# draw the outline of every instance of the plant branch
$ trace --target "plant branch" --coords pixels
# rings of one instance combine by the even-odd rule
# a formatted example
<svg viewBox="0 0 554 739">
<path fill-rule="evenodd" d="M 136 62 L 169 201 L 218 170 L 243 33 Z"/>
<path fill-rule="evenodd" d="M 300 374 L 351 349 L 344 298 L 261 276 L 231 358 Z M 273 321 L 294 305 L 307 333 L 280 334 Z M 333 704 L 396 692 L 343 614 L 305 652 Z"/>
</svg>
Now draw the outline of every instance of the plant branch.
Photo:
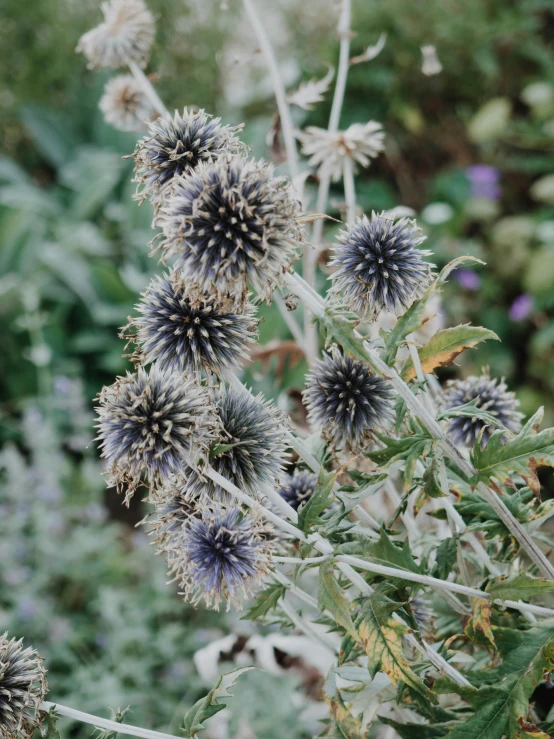
<svg viewBox="0 0 554 739">
<path fill-rule="evenodd" d="M 129 60 L 128 65 L 131 72 L 154 108 L 160 115 L 166 114 L 168 112 L 164 104 L 158 95 L 154 87 L 142 70 L 135 62 Z"/>
</svg>

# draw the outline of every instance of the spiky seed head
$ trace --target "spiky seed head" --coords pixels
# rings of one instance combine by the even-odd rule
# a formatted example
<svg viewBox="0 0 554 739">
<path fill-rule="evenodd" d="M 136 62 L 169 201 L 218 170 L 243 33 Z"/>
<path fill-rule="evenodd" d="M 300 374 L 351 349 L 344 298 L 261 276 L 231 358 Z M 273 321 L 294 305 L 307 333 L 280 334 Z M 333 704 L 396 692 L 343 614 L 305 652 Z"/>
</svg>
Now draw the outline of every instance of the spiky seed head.
<svg viewBox="0 0 554 739">
<path fill-rule="evenodd" d="M 103 389 L 99 396 L 98 419 L 97 427 L 103 456 L 108 462 L 109 483 L 127 489 L 126 502 L 131 496 L 143 477 L 155 487 L 186 465 L 195 466 L 207 453 L 208 448 L 214 437 L 214 429 L 217 425 L 217 418 L 209 391 L 197 383 L 196 378 L 185 378 L 182 374 L 168 372 L 155 366 L 148 373 L 141 367 L 133 374 L 118 378 L 114 384 Z"/>
<path fill-rule="evenodd" d="M 90 68 L 110 67 L 115 68 L 127 66 L 131 61 L 144 68 L 149 60 L 149 54 L 155 35 L 155 25 L 153 17 L 142 0 L 109 0 L 101 5 L 104 16 L 104 22 L 81 37 L 76 50 L 83 53 L 88 60 Z"/>
<path fill-rule="evenodd" d="M 219 374 L 223 371 L 240 366 L 242 360 L 248 358 L 248 346 L 255 340 L 258 324 L 252 304 L 246 301 L 239 313 L 232 300 L 226 296 L 200 291 L 174 274 L 155 277 L 137 307 L 140 315 L 127 326 L 133 333 L 129 337 L 138 344 L 138 356 L 143 363 L 157 362 L 167 370 L 185 372 L 205 371 Z"/>
<path fill-rule="evenodd" d="M 227 600 L 227 610 L 233 605 L 238 611 L 242 608 L 244 600 L 263 583 L 269 573 L 272 563 L 271 557 L 276 548 L 277 541 L 270 526 L 253 513 L 243 513 L 237 507 L 228 509 L 217 507 L 213 511 L 205 510 L 200 518 L 189 518 L 176 535 L 166 540 L 166 554 L 170 571 L 181 586 L 185 599 L 195 604 L 204 599 L 207 607 L 218 609 L 222 600 Z"/>
<path fill-rule="evenodd" d="M 326 129 L 311 126 L 297 134 L 302 144 L 302 150 L 305 155 L 310 157 L 309 164 L 318 169 L 318 175 L 322 178 L 330 177 L 336 182 L 343 176 L 344 172 L 345 161 L 350 159 L 354 166 L 359 165 L 364 168 L 368 167 L 372 159 L 376 158 L 384 149 L 384 133 L 380 123 L 372 120 L 364 124 L 354 123 L 347 129 L 343 131 L 331 132 Z"/>
<path fill-rule="evenodd" d="M 119 131 L 138 131 L 146 128 L 148 122 L 155 113 L 152 105 L 141 87 L 132 75 L 119 75 L 108 81 L 105 86 L 103 95 L 100 101 L 99 106 L 104 115 L 105 121 Z"/>
<path fill-rule="evenodd" d="M 184 107 L 183 113 L 175 112 L 174 116 L 166 113 L 150 124 L 147 135 L 138 142 L 134 153 L 135 165 L 135 182 L 137 182 L 137 197 L 141 202 L 150 197 L 155 208 L 161 207 L 167 198 L 173 194 L 175 185 L 181 176 L 191 173 L 201 162 L 213 162 L 223 155 L 230 157 L 240 154 L 245 148 L 237 136 L 243 126 L 224 126 L 219 118 L 214 118 L 202 110 L 195 111 Z"/>
<path fill-rule="evenodd" d="M 342 355 L 335 348 L 315 364 L 313 371 L 309 374 L 304 399 L 310 420 L 336 448 L 348 448 L 355 450 L 364 445 L 370 440 L 372 430 L 390 420 L 392 415 L 392 389 L 389 383 L 371 372 L 366 364 L 358 360 Z"/>
<path fill-rule="evenodd" d="M 299 223 L 300 205 L 295 198 L 290 180 L 274 176 L 273 167 L 263 162 L 248 161 L 242 158 L 219 159 L 213 164 L 200 164 L 194 172 L 181 180 L 160 219 L 165 238 L 160 244 L 164 257 L 175 257 L 176 267 L 206 290 L 216 290 L 222 294 L 233 294 L 239 301 L 245 293 L 249 283 L 257 292 L 269 297 L 296 255 L 296 250 L 303 237 Z"/>
<path fill-rule="evenodd" d="M 9 639 L 6 632 L 0 638 L 0 738 L 5 739 L 30 739 L 41 724 L 39 708 L 48 691 L 47 681 L 42 659 L 38 653 L 30 647 L 24 649 L 22 640 Z"/>
<path fill-rule="evenodd" d="M 451 409 L 475 401 L 478 408 L 486 411 L 498 420 L 498 427 L 479 418 L 462 416 L 453 418 L 449 423 L 447 429 L 449 435 L 454 443 L 473 448 L 482 430 L 482 445 L 484 446 L 493 432 L 499 428 L 504 427 L 510 431 L 517 432 L 521 429 L 522 414 L 515 409 L 520 405 L 514 393 L 509 391 L 503 379 L 491 378 L 487 372 L 479 376 L 470 376 L 466 379 L 449 381 L 442 395 L 440 406 L 445 409 Z"/>
<path fill-rule="evenodd" d="M 212 443 L 210 454 L 211 465 L 216 471 L 245 492 L 259 499 L 264 498 L 264 487 L 274 488 L 282 477 L 287 445 L 285 418 L 275 406 L 264 399 L 262 395 L 254 396 L 249 391 L 222 386 L 214 391 L 213 405 L 217 411 L 220 429 L 218 438 Z M 200 471 L 185 468 L 183 475 L 186 480 L 186 488 L 189 499 L 201 499 L 207 501 L 228 501 L 228 493 L 208 479 L 204 479 Z"/>
<path fill-rule="evenodd" d="M 283 481 L 279 491 L 280 496 L 292 507 L 297 510 L 301 504 L 307 502 L 312 495 L 316 487 L 318 479 L 317 475 L 304 470 L 295 470 L 294 475 L 287 475 Z"/>
<path fill-rule="evenodd" d="M 429 251 L 418 249 L 424 239 L 414 221 L 404 218 L 396 221 L 381 214 L 372 213 L 371 220 L 364 216 L 355 220 L 353 225 L 340 233 L 334 248 L 334 256 L 330 264 L 339 268 L 332 276 L 335 289 L 341 291 L 348 306 L 363 317 L 374 317 L 382 311 L 397 311 L 410 305 L 421 293 L 429 283 L 432 265 L 425 262 L 423 258 L 430 255 Z"/>
</svg>

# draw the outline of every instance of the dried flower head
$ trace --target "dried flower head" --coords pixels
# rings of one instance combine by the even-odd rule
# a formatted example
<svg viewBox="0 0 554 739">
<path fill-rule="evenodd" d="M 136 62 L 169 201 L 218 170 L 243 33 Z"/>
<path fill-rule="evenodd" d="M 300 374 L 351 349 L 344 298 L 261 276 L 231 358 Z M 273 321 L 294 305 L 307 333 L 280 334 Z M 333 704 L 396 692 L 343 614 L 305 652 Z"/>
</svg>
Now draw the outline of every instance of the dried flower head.
<svg viewBox="0 0 554 739">
<path fill-rule="evenodd" d="M 104 89 L 104 93 L 100 101 L 99 106 L 104 115 L 105 121 L 120 131 L 136 131 L 146 128 L 147 122 L 155 113 L 152 105 L 141 87 L 132 75 L 120 75 L 108 81 Z"/>
<path fill-rule="evenodd" d="M 81 37 L 76 50 L 85 54 L 91 68 L 111 67 L 116 68 L 134 63 L 143 68 L 148 63 L 150 49 L 155 38 L 155 26 L 153 17 L 142 0 L 109 0 L 101 5 L 104 16 L 104 22 Z"/>
<path fill-rule="evenodd" d="M 275 487 L 283 475 L 286 447 L 286 421 L 282 414 L 261 395 L 253 396 L 249 391 L 221 386 L 214 394 L 213 404 L 219 416 L 219 437 L 212 445 L 210 453 L 211 466 L 220 474 L 245 492 L 259 499 L 264 496 L 264 487 Z M 194 499 L 226 501 L 229 495 L 209 479 L 204 479 L 198 471 L 185 469 L 183 475 L 187 481 L 186 486 L 188 497 Z"/>
<path fill-rule="evenodd" d="M 216 290 L 222 294 L 232 294 L 242 300 L 249 282 L 257 292 L 265 291 L 269 295 L 296 255 L 296 249 L 302 240 L 302 231 L 299 224 L 300 205 L 295 198 L 289 179 L 274 176 L 272 166 L 265 163 L 236 159 L 220 159 L 214 164 L 200 164 L 194 172 L 180 181 L 174 197 L 168 201 L 161 222 L 166 238 L 161 245 L 165 257 L 176 257 L 176 267 L 206 290 Z"/>
<path fill-rule="evenodd" d="M 238 508 L 224 509 L 216 508 L 213 512 L 205 511 L 201 518 L 190 519 L 181 529 L 180 535 L 174 537 L 167 552 L 167 558 L 170 571 L 179 582 L 186 600 L 196 603 L 203 599 L 208 607 L 218 608 L 222 600 L 227 600 L 227 611 L 233 604 L 239 611 L 245 599 L 263 583 L 271 568 L 271 556 L 277 546 L 271 527 L 251 513 L 243 514 Z"/>
<path fill-rule="evenodd" d="M 392 389 L 388 382 L 370 372 L 369 367 L 361 361 L 340 355 L 336 349 L 330 354 L 325 354 L 322 360 L 317 362 L 313 370 L 308 376 L 307 387 L 304 393 L 304 400 L 308 409 L 310 421 L 322 430 L 324 436 L 338 448 L 348 447 L 355 450 L 368 441 L 374 428 L 390 420 L 392 413 Z"/>
<path fill-rule="evenodd" d="M 195 111 L 185 108 L 182 114 L 176 111 L 173 118 L 168 112 L 151 123 L 147 134 L 137 145 L 134 153 L 137 188 L 137 196 L 142 203 L 147 197 L 151 199 L 155 207 L 160 207 L 173 192 L 173 188 L 180 176 L 189 174 L 202 162 L 213 162 L 223 155 L 231 157 L 240 154 L 245 148 L 237 136 L 243 126 L 222 126 L 220 118 L 213 118 L 203 110 Z"/>
<path fill-rule="evenodd" d="M 331 132 L 325 129 L 311 126 L 296 134 L 302 144 L 302 151 L 305 155 L 310 157 L 309 164 L 317 168 L 320 177 L 329 177 L 336 182 L 343 176 L 345 160 L 350 160 L 353 164 L 366 168 L 370 165 L 370 161 L 378 156 L 384 149 L 384 133 L 380 123 L 373 121 L 363 124 L 353 124 L 344 131 Z"/>
<path fill-rule="evenodd" d="M 504 380 L 491 379 L 487 372 L 479 376 L 471 376 L 464 380 L 449 381 L 442 395 L 441 406 L 445 409 L 451 409 L 474 401 L 477 408 L 486 411 L 498 420 L 498 427 L 479 418 L 463 416 L 453 418 L 448 425 L 448 434 L 454 443 L 471 447 L 475 445 L 481 431 L 483 431 L 482 445 L 485 445 L 493 432 L 502 427 L 517 433 L 521 428 L 522 414 L 515 409 L 520 405 L 514 394 L 508 390 Z"/>
<path fill-rule="evenodd" d="M 408 307 L 429 283 L 431 265 L 422 260 L 431 252 L 417 248 L 425 240 L 414 221 L 405 218 L 395 221 L 385 216 L 372 213 L 371 221 L 365 216 L 357 219 L 353 225 L 340 233 L 331 265 L 339 267 L 332 277 L 336 289 L 341 290 L 349 307 L 364 317 L 375 316 L 382 311 L 396 311 L 402 307 Z"/>
<path fill-rule="evenodd" d="M 295 470 L 294 475 L 287 475 L 278 491 L 281 497 L 292 507 L 297 510 L 301 504 L 306 502 L 311 496 L 316 488 L 318 476 L 310 472 L 302 470 Z"/>
<path fill-rule="evenodd" d="M 186 465 L 195 465 L 207 451 L 213 437 L 217 420 L 209 391 L 198 384 L 194 378 L 186 378 L 178 373 L 165 372 L 154 365 L 149 374 L 141 366 L 136 373 L 118 378 L 114 384 L 103 389 L 99 396 L 98 419 L 98 437 L 101 441 L 102 456 L 107 459 L 110 484 L 127 487 L 126 501 L 131 497 L 142 476 L 156 486 Z"/>
<path fill-rule="evenodd" d="M 42 659 L 38 653 L 31 648 L 23 648 L 22 640 L 8 639 L 6 632 L 0 638 L 0 736 L 4 739 L 30 739 L 41 724 L 39 708 L 47 693 L 48 689 Z"/>
<path fill-rule="evenodd" d="M 121 334 L 137 343 L 139 348 L 137 354 L 142 363 L 157 362 L 167 370 L 184 372 L 205 371 L 217 373 L 240 366 L 241 360 L 248 358 L 247 346 L 255 340 L 258 323 L 253 305 L 247 301 L 238 313 L 233 301 L 226 297 L 200 291 L 185 281 L 179 282 L 177 274 L 154 277 L 137 308 L 141 316 L 132 320 L 126 329 L 135 330 L 133 335 Z"/>
</svg>

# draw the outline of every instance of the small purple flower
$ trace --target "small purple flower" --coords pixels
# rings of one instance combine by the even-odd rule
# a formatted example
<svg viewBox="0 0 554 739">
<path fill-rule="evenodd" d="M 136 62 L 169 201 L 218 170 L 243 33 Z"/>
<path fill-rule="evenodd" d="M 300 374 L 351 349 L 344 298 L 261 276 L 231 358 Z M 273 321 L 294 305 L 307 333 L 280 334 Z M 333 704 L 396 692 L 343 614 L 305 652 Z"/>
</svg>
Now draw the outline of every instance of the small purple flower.
<svg viewBox="0 0 554 739">
<path fill-rule="evenodd" d="M 498 200 L 501 194 L 501 190 L 499 185 L 500 173 L 496 168 L 489 165 L 482 164 L 478 164 L 466 168 L 465 172 L 470 184 L 470 194 L 472 198 L 481 198 L 493 200 Z"/>
<path fill-rule="evenodd" d="M 481 282 L 479 275 L 473 270 L 469 269 L 459 269 L 455 271 L 455 278 L 461 286 L 467 290 L 474 291 L 479 289 Z"/>
<path fill-rule="evenodd" d="M 528 294 L 523 294 L 516 298 L 509 309 L 509 316 L 512 321 L 522 321 L 528 318 L 534 307 L 534 300 L 532 296 Z"/>
</svg>

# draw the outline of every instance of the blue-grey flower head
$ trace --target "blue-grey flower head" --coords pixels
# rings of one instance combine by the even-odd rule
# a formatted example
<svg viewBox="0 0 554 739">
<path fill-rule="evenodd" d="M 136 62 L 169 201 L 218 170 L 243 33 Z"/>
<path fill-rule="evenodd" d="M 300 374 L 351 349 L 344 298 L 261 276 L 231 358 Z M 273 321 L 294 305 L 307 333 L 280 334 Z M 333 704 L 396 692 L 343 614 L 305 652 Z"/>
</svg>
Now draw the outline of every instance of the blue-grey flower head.
<svg viewBox="0 0 554 739">
<path fill-rule="evenodd" d="M 164 257 L 174 257 L 176 267 L 206 291 L 215 290 L 222 294 L 231 294 L 241 301 L 248 283 L 259 293 L 269 296 L 296 255 L 296 250 L 302 239 L 302 231 L 299 224 L 300 205 L 295 198 L 291 182 L 284 178 L 274 176 L 272 166 L 263 162 L 249 161 L 242 158 L 221 159 L 212 164 L 200 164 L 195 171 L 180 181 L 175 190 L 175 196 L 169 199 L 160 220 L 166 238 L 159 244 Z"/>
<path fill-rule="evenodd" d="M 218 608 L 222 600 L 226 600 L 228 610 L 232 603 L 239 610 L 244 600 L 263 583 L 271 568 L 271 555 L 277 545 L 271 528 L 251 513 L 243 514 L 239 508 L 223 509 L 217 508 L 213 511 L 206 510 L 200 518 L 190 518 L 182 528 L 179 536 L 174 537 L 165 552 L 171 572 L 182 588 L 185 599 L 195 603 L 203 599 L 208 607 Z"/>
<path fill-rule="evenodd" d="M 492 379 L 486 373 L 480 376 L 470 376 L 464 380 L 449 381 L 442 395 L 441 406 L 445 409 L 451 409 L 475 401 L 478 408 L 486 411 L 498 420 L 498 427 L 479 418 L 463 416 L 453 418 L 449 423 L 447 429 L 450 437 L 454 443 L 473 448 L 482 429 L 483 431 L 482 442 L 484 446 L 493 432 L 499 428 L 503 427 L 513 432 L 518 432 L 521 428 L 522 414 L 516 410 L 519 405 L 514 393 L 508 390 L 504 380 Z"/>
<path fill-rule="evenodd" d="M 214 394 L 213 405 L 218 415 L 219 436 L 212 444 L 210 452 L 211 466 L 220 474 L 243 491 L 259 499 L 264 498 L 264 488 L 270 487 L 274 489 L 283 476 L 283 467 L 286 461 L 285 454 L 287 447 L 286 420 L 276 407 L 264 399 L 262 395 L 254 396 L 245 389 L 221 386 Z M 229 495 L 209 479 L 205 479 L 199 471 L 186 468 L 183 473 L 189 498 L 196 499 L 226 501 Z"/>
<path fill-rule="evenodd" d="M 373 213 L 370 221 L 365 215 L 339 235 L 331 265 L 339 267 L 332 277 L 335 289 L 341 291 L 348 306 L 363 317 L 373 317 L 383 311 L 397 311 L 402 307 L 408 307 L 427 285 L 430 277 L 430 265 L 422 259 L 431 253 L 418 247 L 425 240 L 414 221 L 406 219 L 394 220 L 386 216 Z"/>
<path fill-rule="evenodd" d="M 307 502 L 313 493 L 316 487 L 318 478 L 317 475 L 305 470 L 295 470 L 294 475 L 287 475 L 282 484 L 279 490 L 280 496 L 292 507 L 297 510 L 301 504 Z"/>
<path fill-rule="evenodd" d="M 153 280 L 137 306 L 140 315 L 132 321 L 127 328 L 135 330 L 130 338 L 139 345 L 137 355 L 144 364 L 156 362 L 166 370 L 185 372 L 205 371 L 217 374 L 240 366 L 242 360 L 248 358 L 248 348 L 256 337 L 257 323 L 252 304 L 246 301 L 239 312 L 235 306 L 234 301 L 225 296 L 199 291 L 184 280 L 179 282 L 174 275 L 164 275 Z"/>
<path fill-rule="evenodd" d="M 0 738 L 5 739 L 30 739 L 41 724 L 39 708 L 48 691 L 42 659 L 38 653 L 31 648 L 24 648 L 21 640 L 9 639 L 5 632 L 0 638 Z"/>
<path fill-rule="evenodd" d="M 223 126 L 219 118 L 214 118 L 202 110 L 195 111 L 185 108 L 182 114 L 176 111 L 173 117 L 168 112 L 150 123 L 147 135 L 138 142 L 134 153 L 137 188 L 137 195 L 141 201 L 151 198 L 155 206 L 160 206 L 173 193 L 173 187 L 181 176 L 189 174 L 202 162 L 215 162 L 219 157 L 238 155 L 245 148 L 236 135 L 242 127 Z"/>
<path fill-rule="evenodd" d="M 371 372 L 366 364 L 350 357 L 340 355 L 335 349 L 331 354 L 324 354 L 323 359 L 317 362 L 313 370 L 308 376 L 307 386 L 304 395 L 310 421 L 320 429 L 325 437 L 337 448 L 348 447 L 355 450 L 369 440 L 373 429 L 390 420 L 392 413 L 392 390 L 389 383 Z"/>
<path fill-rule="evenodd" d="M 213 437 L 217 420 L 209 391 L 198 384 L 194 378 L 185 378 L 182 374 L 167 372 L 154 366 L 148 374 L 141 366 L 136 373 L 118 378 L 114 384 L 103 389 L 99 396 L 98 419 L 98 437 L 101 441 L 102 456 L 107 459 L 110 484 L 128 488 L 126 500 L 131 497 L 142 477 L 155 486 L 160 484 L 187 464 L 194 465 L 205 455 Z"/>
</svg>

